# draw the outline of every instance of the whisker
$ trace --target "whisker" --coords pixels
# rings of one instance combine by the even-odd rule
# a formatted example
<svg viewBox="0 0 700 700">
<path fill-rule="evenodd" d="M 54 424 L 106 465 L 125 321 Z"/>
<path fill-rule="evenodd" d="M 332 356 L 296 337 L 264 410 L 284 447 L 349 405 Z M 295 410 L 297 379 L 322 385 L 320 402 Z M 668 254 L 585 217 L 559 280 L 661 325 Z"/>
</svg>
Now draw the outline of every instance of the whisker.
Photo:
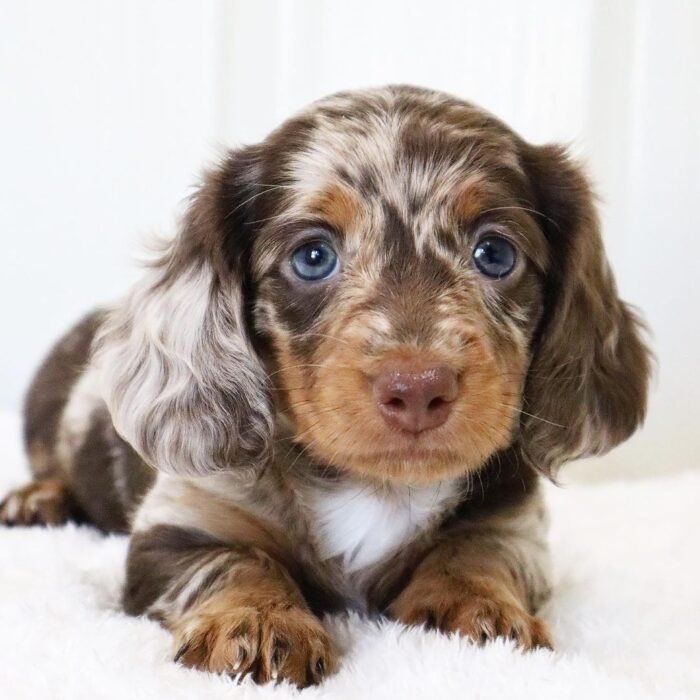
<svg viewBox="0 0 700 700">
<path fill-rule="evenodd" d="M 269 390 L 278 392 L 287 391 L 287 392 L 292 391 L 299 391 L 312 389 L 314 385 L 305 385 L 300 387 L 269 387 Z"/>
<path fill-rule="evenodd" d="M 297 189 L 291 185 L 272 184 L 268 183 L 254 182 L 249 186 L 256 187 L 262 187 L 270 189 L 278 188 L 281 189 Z"/>
<path fill-rule="evenodd" d="M 283 220 L 290 217 L 289 212 L 283 212 L 283 213 L 264 218 L 258 219 L 257 220 L 245 221 L 246 225 L 255 225 L 277 220 Z"/>
<path fill-rule="evenodd" d="M 314 336 L 326 338 L 330 339 L 348 346 L 348 347 L 352 347 L 350 343 L 342 339 L 332 335 L 315 332 L 309 332 L 304 335 L 310 336 Z"/>
<path fill-rule="evenodd" d="M 568 427 L 568 426 L 556 423 L 556 422 L 548 420 L 534 414 L 529 413 L 521 409 L 518 409 L 520 413 L 532 418 L 543 422 L 551 425 L 557 427 L 564 429 Z"/>
<path fill-rule="evenodd" d="M 293 468 L 301 457 L 303 455 L 310 450 L 312 446 L 316 444 L 317 440 L 312 440 L 304 446 L 298 454 L 294 460 L 285 471 L 286 474 L 290 474 Z"/>
<path fill-rule="evenodd" d="M 264 185 L 255 183 L 251 186 L 261 186 L 267 188 L 256 193 L 236 206 L 236 207 L 224 216 L 225 220 L 229 218 L 240 209 L 255 199 L 276 189 L 295 189 L 294 187 L 285 185 Z"/>
<path fill-rule="evenodd" d="M 368 482 L 367 484 L 354 494 L 346 501 L 340 506 L 342 508 L 346 506 L 354 500 L 365 493 L 369 487 L 373 486 L 372 482 Z M 372 496 L 376 495 L 379 491 L 384 485 L 380 482 L 375 485 L 375 487 L 369 495 Z"/>
<path fill-rule="evenodd" d="M 545 213 L 535 209 L 521 206 L 512 206 L 505 206 L 493 207 L 486 210 L 481 213 L 486 214 L 498 211 L 505 210 L 519 210 L 535 214 L 542 217 L 553 225 L 559 230 L 560 228 L 556 221 L 555 221 L 545 214 Z"/>
<path fill-rule="evenodd" d="M 268 378 L 272 377 L 280 373 L 288 370 L 313 367 L 318 368 L 325 367 L 322 364 L 304 363 L 301 364 L 291 365 L 281 367 L 275 371 L 267 374 Z"/>
<path fill-rule="evenodd" d="M 529 417 L 543 422 L 551 425 L 557 427 L 564 429 L 568 427 L 568 426 L 557 423 L 528 412 L 515 405 L 503 403 L 498 405 L 505 408 L 510 408 L 515 410 L 520 413 Z"/>
</svg>

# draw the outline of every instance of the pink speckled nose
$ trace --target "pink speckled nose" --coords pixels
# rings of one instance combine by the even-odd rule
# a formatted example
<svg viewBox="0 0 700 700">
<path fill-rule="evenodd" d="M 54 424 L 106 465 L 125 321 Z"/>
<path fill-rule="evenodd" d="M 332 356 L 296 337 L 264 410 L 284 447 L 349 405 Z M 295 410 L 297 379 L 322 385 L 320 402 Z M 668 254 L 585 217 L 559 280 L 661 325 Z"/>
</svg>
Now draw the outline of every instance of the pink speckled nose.
<svg viewBox="0 0 700 700">
<path fill-rule="evenodd" d="M 443 365 L 435 365 L 408 369 L 389 366 L 385 367 L 374 380 L 373 389 L 378 408 L 384 419 L 389 426 L 415 434 L 438 427 L 447 420 L 458 393 L 458 378 L 454 371 Z"/>
</svg>

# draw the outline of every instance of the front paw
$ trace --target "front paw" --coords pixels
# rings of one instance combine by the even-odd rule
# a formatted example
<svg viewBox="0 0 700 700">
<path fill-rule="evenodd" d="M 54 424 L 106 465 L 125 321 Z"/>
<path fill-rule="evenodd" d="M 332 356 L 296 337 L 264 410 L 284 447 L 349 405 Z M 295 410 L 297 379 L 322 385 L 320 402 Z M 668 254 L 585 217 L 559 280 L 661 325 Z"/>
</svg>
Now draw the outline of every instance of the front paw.
<svg viewBox="0 0 700 700">
<path fill-rule="evenodd" d="M 394 618 L 408 625 L 422 625 L 438 629 L 446 633 L 456 632 L 482 644 L 500 637 L 512 639 L 525 651 L 540 647 L 552 649 L 551 637 L 547 625 L 539 619 L 529 614 L 515 596 L 503 585 L 484 577 L 460 582 L 448 581 L 443 585 L 425 585 L 418 582 L 409 585 L 389 607 L 388 612 Z"/>
<path fill-rule="evenodd" d="M 335 669 L 336 659 L 332 644 L 322 624 L 310 611 L 298 606 L 276 606 L 265 609 L 241 607 L 219 612 L 195 611 L 185 616 L 175 630 L 176 652 L 175 660 L 189 667 L 219 673 L 250 675 L 259 683 L 284 679 L 300 687 L 316 684 Z"/>
<path fill-rule="evenodd" d="M 59 525 L 65 523 L 71 516 L 73 509 L 69 492 L 67 486 L 61 481 L 57 479 L 43 479 L 32 482 L 21 488 L 13 490 L 0 503 L 0 524 L 9 526 L 16 525 Z"/>
</svg>

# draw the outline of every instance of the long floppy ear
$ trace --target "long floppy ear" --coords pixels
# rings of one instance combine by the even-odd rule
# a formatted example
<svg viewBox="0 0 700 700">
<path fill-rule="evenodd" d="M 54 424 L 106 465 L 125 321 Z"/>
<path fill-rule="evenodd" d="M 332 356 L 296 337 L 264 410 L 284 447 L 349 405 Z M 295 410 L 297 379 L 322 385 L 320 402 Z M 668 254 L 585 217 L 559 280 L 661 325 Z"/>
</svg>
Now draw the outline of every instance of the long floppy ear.
<svg viewBox="0 0 700 700">
<path fill-rule="evenodd" d="M 533 350 L 534 354 L 525 389 L 525 419 L 522 426 L 522 447 L 526 458 L 534 467 L 550 475 L 566 461 L 584 456 L 604 453 L 630 436 L 645 418 L 650 355 L 642 339 L 643 326 L 634 311 L 618 298 L 615 282 L 606 259 L 590 186 L 579 165 L 570 159 L 563 148 L 556 146 L 533 147 L 527 146 L 523 159 L 532 184 L 535 200 L 532 204 L 543 216 L 543 224 L 550 247 L 551 267 L 545 289 L 545 309 Z"/>
<path fill-rule="evenodd" d="M 254 148 L 231 153 L 218 168 L 209 172 L 193 197 L 175 239 L 169 243 L 146 276 L 110 314 L 96 341 L 94 363 L 101 377 L 101 388 L 117 432 L 151 465 L 169 473 L 199 475 L 242 467 L 256 467 L 269 457 L 273 419 L 267 377 L 246 333 L 244 301 L 244 280 L 252 233 L 245 225 L 245 208 L 251 199 L 256 167 Z"/>
</svg>

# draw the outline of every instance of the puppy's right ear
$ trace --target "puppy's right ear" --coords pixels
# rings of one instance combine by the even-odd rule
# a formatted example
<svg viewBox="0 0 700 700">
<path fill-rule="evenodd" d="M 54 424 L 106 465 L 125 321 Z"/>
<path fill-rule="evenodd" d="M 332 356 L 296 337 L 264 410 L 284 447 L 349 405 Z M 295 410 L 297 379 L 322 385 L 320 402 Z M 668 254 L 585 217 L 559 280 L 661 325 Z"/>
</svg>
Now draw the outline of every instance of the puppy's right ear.
<svg viewBox="0 0 700 700">
<path fill-rule="evenodd" d="M 171 474 L 201 475 L 263 464 L 270 457 L 273 416 L 267 376 L 252 346 L 246 323 L 244 291 L 253 230 L 245 225 L 249 204 L 256 198 L 258 161 L 254 147 L 229 154 L 219 167 L 207 173 L 191 201 L 175 239 L 167 245 L 147 275 L 109 315 L 96 340 L 94 361 L 101 378 L 101 388 L 116 430 L 148 464 Z"/>
</svg>

